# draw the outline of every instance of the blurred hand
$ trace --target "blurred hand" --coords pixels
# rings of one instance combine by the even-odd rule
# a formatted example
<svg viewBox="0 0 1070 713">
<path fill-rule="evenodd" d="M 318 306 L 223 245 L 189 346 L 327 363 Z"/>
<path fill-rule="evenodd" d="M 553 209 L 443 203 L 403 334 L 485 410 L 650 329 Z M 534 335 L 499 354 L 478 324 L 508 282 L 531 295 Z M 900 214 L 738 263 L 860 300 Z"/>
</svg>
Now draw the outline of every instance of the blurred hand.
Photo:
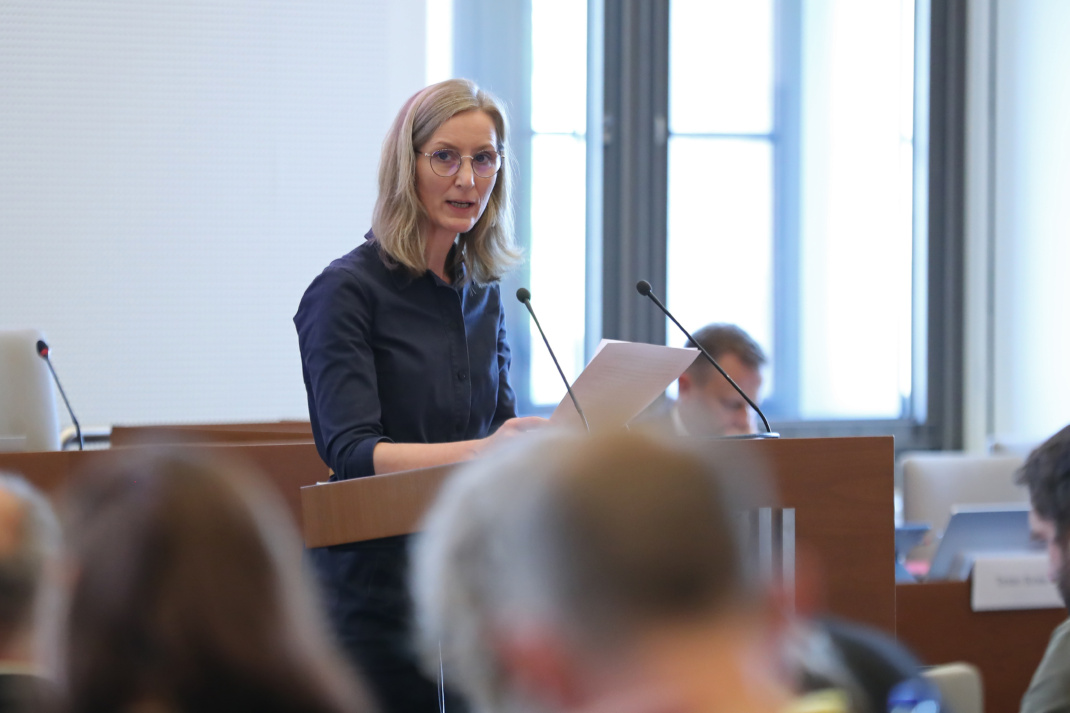
<svg viewBox="0 0 1070 713">
<path fill-rule="evenodd" d="M 484 448 L 500 444 L 523 433 L 544 428 L 549 424 L 549 420 L 541 417 L 517 417 L 505 421 L 494 434 L 484 439 L 482 444 Z"/>
</svg>

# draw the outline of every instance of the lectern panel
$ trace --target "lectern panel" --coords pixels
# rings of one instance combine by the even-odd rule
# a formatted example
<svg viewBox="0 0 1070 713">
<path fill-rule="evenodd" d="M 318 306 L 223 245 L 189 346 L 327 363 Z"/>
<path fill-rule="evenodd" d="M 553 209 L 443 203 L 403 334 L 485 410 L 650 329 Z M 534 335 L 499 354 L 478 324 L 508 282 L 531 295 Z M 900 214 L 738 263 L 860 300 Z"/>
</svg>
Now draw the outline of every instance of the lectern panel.
<svg viewBox="0 0 1070 713">
<path fill-rule="evenodd" d="M 824 610 L 893 631 L 895 619 L 893 471 L 893 439 L 889 437 L 849 438 L 720 441 L 716 447 L 766 461 L 773 474 L 782 507 L 794 509 L 794 530 L 799 554 L 811 553 L 816 560 Z M 306 545 L 313 548 L 414 532 L 454 466 L 441 466 L 302 488 Z"/>
</svg>

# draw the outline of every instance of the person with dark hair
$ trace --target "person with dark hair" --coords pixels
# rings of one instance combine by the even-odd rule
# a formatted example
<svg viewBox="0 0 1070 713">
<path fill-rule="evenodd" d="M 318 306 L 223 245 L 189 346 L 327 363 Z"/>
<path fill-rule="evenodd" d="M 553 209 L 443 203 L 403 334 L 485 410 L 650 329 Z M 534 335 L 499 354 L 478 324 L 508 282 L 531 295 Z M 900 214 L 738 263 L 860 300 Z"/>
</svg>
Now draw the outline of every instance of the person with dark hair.
<svg viewBox="0 0 1070 713">
<path fill-rule="evenodd" d="M 674 402 L 665 397 L 658 400 L 634 421 L 635 425 L 676 435 L 704 438 L 752 434 L 756 432 L 755 414 L 749 404 L 703 356 L 699 355 L 678 380 L 678 399 Z M 763 379 L 762 370 L 768 359 L 757 342 L 741 328 L 732 324 L 715 323 L 704 326 L 691 335 L 711 355 L 750 398 L 757 404 Z M 694 348 L 696 343 L 689 339 L 684 346 Z"/>
<path fill-rule="evenodd" d="M 755 415 L 750 406 L 706 359 L 700 356 L 678 379 L 678 400 L 675 406 L 674 420 L 683 434 L 702 436 L 742 435 L 756 432 Z M 710 354 L 750 398 L 757 404 L 762 383 L 762 369 L 767 362 L 764 352 L 754 339 L 738 326 L 730 324 L 710 324 L 691 334 Z M 695 343 L 689 340 L 686 346 L 695 348 Z"/>
<path fill-rule="evenodd" d="M 197 713 L 252 711 L 268 713 L 356 713 L 370 710 L 352 671 L 330 643 L 302 569 L 300 540 L 277 495 L 251 474 L 188 454 L 168 451 L 148 455 L 117 457 L 75 480 L 61 503 L 72 579 L 67 597 L 64 630 L 56 645 L 66 713 L 165 711 Z"/>
<path fill-rule="evenodd" d="M 1032 452 L 1016 475 L 1016 482 L 1028 488 L 1031 503 L 1030 522 L 1033 537 L 1046 545 L 1049 559 L 1049 576 L 1056 585 L 1065 603 L 1070 607 L 1070 425 L 1061 430 Z M 1043 658 L 1022 700 L 1020 713 L 1052 713 L 1070 710 L 1070 618 L 1055 629 Z"/>
<path fill-rule="evenodd" d="M 11 713 L 42 710 L 53 701 L 55 691 L 51 682 L 41 674 L 38 648 L 42 634 L 39 624 L 50 612 L 42 610 L 48 586 L 45 573 L 58 554 L 60 531 L 55 515 L 47 499 L 35 488 L 19 476 L 0 473 L 0 713 Z"/>
<path fill-rule="evenodd" d="M 543 419 L 516 417 L 516 401 L 509 377 L 511 358 L 498 279 L 521 258 L 514 242 L 511 191 L 514 179 L 508 146 L 508 126 L 501 102 L 469 80 L 453 79 L 426 87 L 411 97 L 399 111 L 383 143 L 379 169 L 379 191 L 367 240 L 326 268 L 307 288 L 295 317 L 312 429 L 319 452 L 335 481 L 468 460 L 493 443 L 544 423 Z M 417 667 L 410 645 L 410 604 L 406 587 L 407 535 L 313 550 L 309 555 L 321 579 L 334 628 L 347 652 L 365 670 L 381 706 L 389 713 L 430 713 L 440 708 L 440 690 Z M 443 698 L 450 710 L 462 705 L 447 692 Z"/>
</svg>

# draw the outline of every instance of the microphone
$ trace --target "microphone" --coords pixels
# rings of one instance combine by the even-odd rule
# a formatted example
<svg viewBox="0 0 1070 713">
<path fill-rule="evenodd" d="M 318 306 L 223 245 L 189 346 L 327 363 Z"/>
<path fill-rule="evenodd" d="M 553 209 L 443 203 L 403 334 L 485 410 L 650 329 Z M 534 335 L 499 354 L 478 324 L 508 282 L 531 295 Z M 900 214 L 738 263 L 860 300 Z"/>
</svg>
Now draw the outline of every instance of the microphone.
<svg viewBox="0 0 1070 713">
<path fill-rule="evenodd" d="M 49 357 L 50 350 L 47 344 L 42 340 L 38 340 L 36 344 L 37 353 L 47 364 L 50 371 L 62 397 L 71 418 L 77 434 L 79 445 L 79 450 L 84 450 L 84 441 L 82 431 L 79 423 L 72 409 L 54 368 Z"/>
<path fill-rule="evenodd" d="M 636 290 L 640 295 L 648 298 L 686 335 L 690 342 L 696 346 L 706 358 L 727 381 L 734 389 L 759 416 L 767 433 L 773 436 L 778 434 L 773 434 L 764 414 L 754 401 L 747 395 L 698 341 L 694 339 L 691 335 L 669 311 L 652 290 L 651 284 L 645 280 L 640 280 L 636 285 Z"/>
<path fill-rule="evenodd" d="M 543 330 L 536 316 L 530 303 L 531 295 L 530 291 L 526 287 L 521 287 L 516 291 L 516 296 L 519 301 L 525 305 L 540 333 L 548 351 L 561 377 L 570 398 L 582 420 L 588 433 L 590 433 L 590 428 L 584 413 L 577 400 L 568 381 L 563 372 Z"/>
</svg>

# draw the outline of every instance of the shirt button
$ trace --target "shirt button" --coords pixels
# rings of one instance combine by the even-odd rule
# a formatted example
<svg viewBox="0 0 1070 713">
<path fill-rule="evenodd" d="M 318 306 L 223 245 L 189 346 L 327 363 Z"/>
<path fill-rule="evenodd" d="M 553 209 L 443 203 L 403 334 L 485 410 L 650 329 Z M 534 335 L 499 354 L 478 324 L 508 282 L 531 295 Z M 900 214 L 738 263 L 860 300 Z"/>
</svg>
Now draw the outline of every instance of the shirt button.
<svg viewBox="0 0 1070 713">
<path fill-rule="evenodd" d="M 457 372 L 457 376 L 458 380 L 462 382 L 466 380 L 467 376 L 467 375 L 465 370 L 460 370 Z"/>
</svg>

